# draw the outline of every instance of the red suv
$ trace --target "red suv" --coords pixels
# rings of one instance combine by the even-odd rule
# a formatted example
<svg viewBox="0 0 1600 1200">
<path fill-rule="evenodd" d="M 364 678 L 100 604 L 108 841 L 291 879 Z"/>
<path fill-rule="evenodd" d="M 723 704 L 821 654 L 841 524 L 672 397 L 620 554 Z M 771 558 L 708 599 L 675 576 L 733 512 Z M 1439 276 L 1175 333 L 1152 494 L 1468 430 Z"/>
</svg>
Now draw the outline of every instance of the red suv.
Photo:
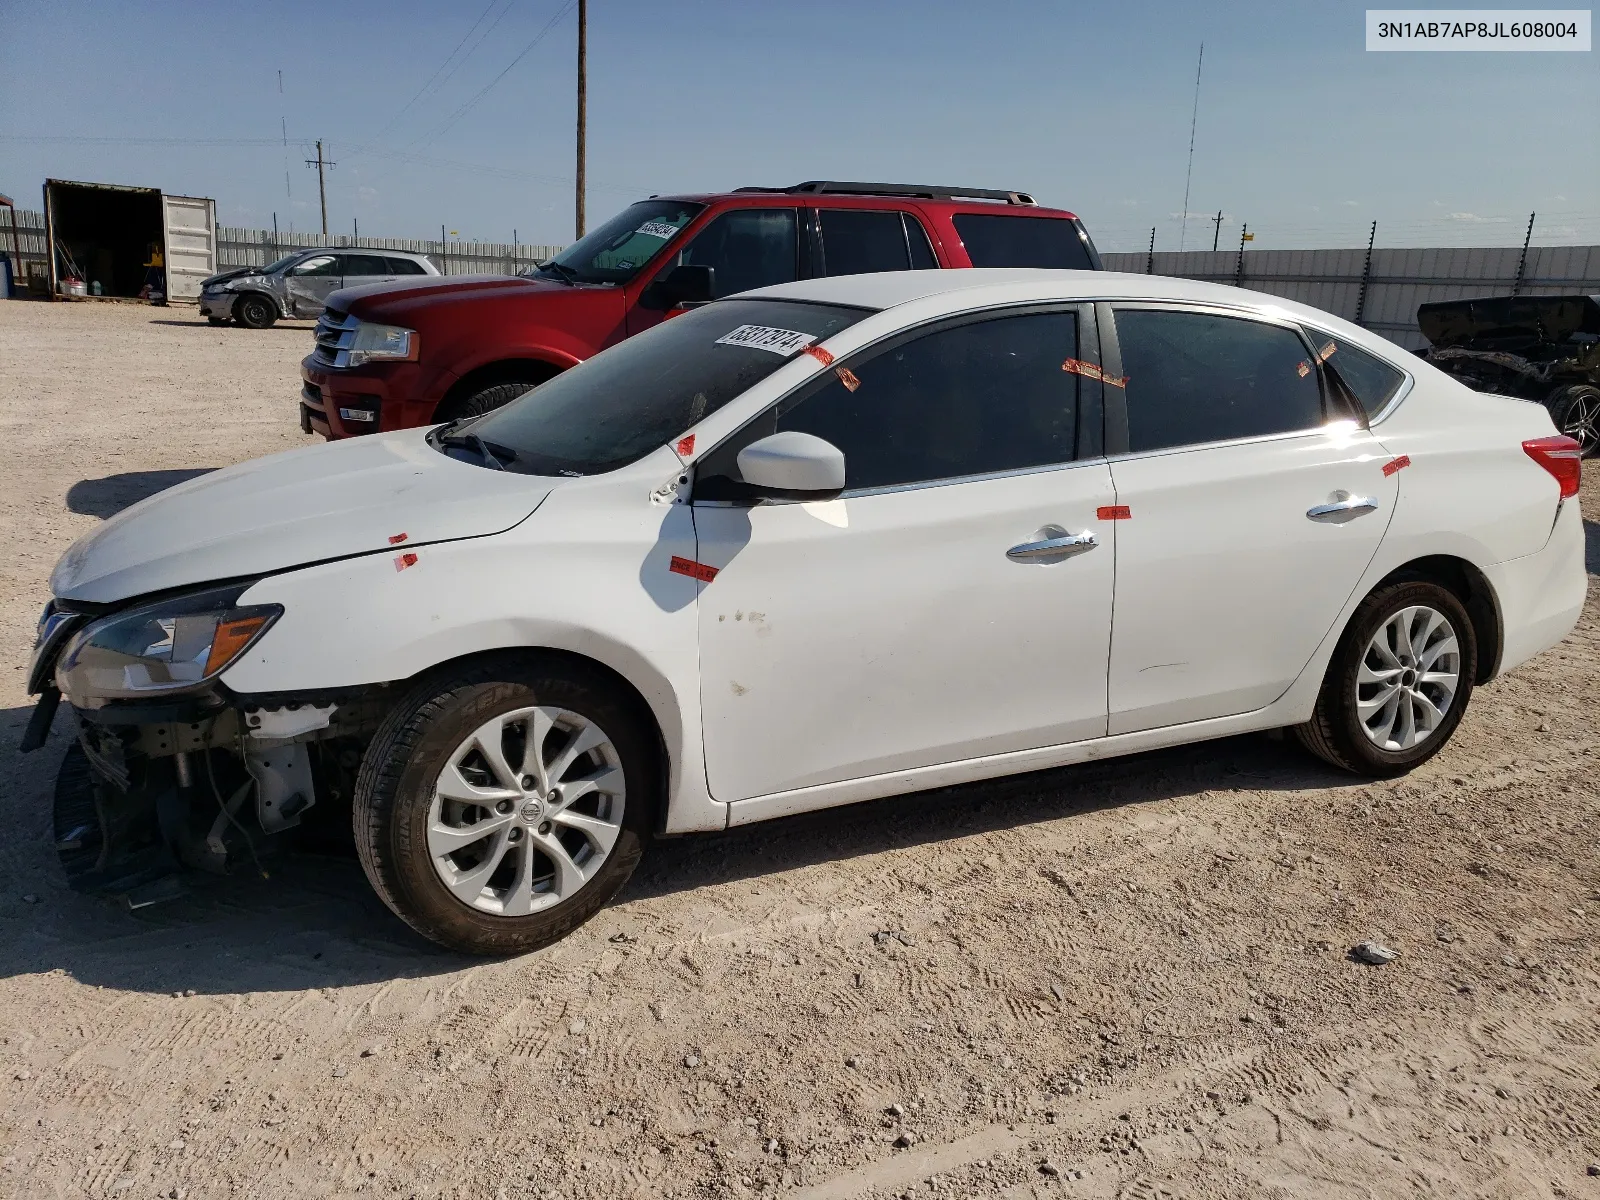
<svg viewBox="0 0 1600 1200">
<path fill-rule="evenodd" d="M 316 331 L 316 350 L 302 362 L 301 427 L 331 438 L 424 425 L 490 411 L 599 351 L 660 322 L 676 309 L 743 291 L 808 277 L 929 268 L 1006 267 L 1100 269 L 1100 259 L 1082 223 L 1070 212 L 1041 207 L 1026 193 L 924 186 L 814 181 L 787 188 L 742 188 L 727 194 L 657 197 L 634 204 L 528 275 L 431 278 L 345 289 L 331 295 Z"/>
</svg>

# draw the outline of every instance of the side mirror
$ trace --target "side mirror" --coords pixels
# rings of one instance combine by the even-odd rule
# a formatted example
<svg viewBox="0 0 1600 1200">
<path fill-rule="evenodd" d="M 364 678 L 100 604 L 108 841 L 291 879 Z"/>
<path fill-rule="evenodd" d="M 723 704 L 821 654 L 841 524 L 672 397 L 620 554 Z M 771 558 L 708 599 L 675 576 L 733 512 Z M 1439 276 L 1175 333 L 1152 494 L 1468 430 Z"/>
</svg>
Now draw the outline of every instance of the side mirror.
<svg viewBox="0 0 1600 1200">
<path fill-rule="evenodd" d="M 654 305 L 667 310 L 681 304 L 705 303 L 713 299 L 715 290 L 715 268 L 702 265 L 681 264 L 675 267 L 649 288 Z"/>
<path fill-rule="evenodd" d="M 834 499 L 845 489 L 845 460 L 842 451 L 823 439 L 796 430 L 772 434 L 753 442 L 738 453 L 735 463 L 751 497 L 807 501 Z"/>
</svg>

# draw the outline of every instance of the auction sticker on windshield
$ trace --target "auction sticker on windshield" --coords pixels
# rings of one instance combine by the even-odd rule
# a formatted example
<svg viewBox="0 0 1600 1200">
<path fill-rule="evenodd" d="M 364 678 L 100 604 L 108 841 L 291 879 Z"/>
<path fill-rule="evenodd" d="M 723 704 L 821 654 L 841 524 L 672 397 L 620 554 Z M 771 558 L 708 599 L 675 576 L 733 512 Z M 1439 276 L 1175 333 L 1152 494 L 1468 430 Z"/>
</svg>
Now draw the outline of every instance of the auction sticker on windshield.
<svg viewBox="0 0 1600 1200">
<path fill-rule="evenodd" d="M 637 234 L 659 238 L 665 240 L 672 238 L 678 233 L 678 227 L 670 224 L 658 221 L 648 221 L 636 230 Z"/>
<path fill-rule="evenodd" d="M 742 325 L 716 339 L 716 343 L 760 349 L 786 357 L 796 354 L 818 340 L 816 335 L 779 328 L 754 325 Z"/>
</svg>

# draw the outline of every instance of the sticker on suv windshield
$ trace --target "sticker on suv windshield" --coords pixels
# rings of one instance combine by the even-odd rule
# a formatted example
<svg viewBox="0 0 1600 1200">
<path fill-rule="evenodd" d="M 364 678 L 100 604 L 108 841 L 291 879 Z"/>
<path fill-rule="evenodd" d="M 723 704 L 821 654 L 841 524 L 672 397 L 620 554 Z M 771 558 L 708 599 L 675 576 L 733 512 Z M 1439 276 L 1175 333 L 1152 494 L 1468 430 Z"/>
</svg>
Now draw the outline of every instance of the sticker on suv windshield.
<svg viewBox="0 0 1600 1200">
<path fill-rule="evenodd" d="M 656 221 L 649 221 L 636 230 L 637 234 L 659 238 L 665 240 L 674 237 L 678 231 L 677 227 L 667 223 Z"/>
<path fill-rule="evenodd" d="M 778 328 L 753 325 L 742 325 L 717 339 L 716 343 L 760 349 L 786 357 L 796 354 L 818 340 L 816 335 Z"/>
</svg>

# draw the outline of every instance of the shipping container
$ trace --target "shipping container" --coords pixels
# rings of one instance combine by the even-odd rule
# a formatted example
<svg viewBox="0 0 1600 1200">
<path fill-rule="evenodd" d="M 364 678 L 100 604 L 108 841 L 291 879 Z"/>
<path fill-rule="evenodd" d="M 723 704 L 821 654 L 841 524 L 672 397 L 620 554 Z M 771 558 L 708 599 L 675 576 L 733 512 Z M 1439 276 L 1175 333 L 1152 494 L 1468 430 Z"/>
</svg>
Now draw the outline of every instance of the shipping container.
<svg viewBox="0 0 1600 1200">
<path fill-rule="evenodd" d="M 201 281 L 216 270 L 215 202 L 208 198 L 166 195 L 160 189 L 50 179 L 43 184 L 47 244 L 55 249 L 49 257 L 49 289 L 52 296 L 64 294 L 64 281 L 75 269 L 87 292 L 112 296 L 137 297 L 148 284 L 152 249 L 161 252 L 167 299 L 197 300 Z"/>
</svg>

